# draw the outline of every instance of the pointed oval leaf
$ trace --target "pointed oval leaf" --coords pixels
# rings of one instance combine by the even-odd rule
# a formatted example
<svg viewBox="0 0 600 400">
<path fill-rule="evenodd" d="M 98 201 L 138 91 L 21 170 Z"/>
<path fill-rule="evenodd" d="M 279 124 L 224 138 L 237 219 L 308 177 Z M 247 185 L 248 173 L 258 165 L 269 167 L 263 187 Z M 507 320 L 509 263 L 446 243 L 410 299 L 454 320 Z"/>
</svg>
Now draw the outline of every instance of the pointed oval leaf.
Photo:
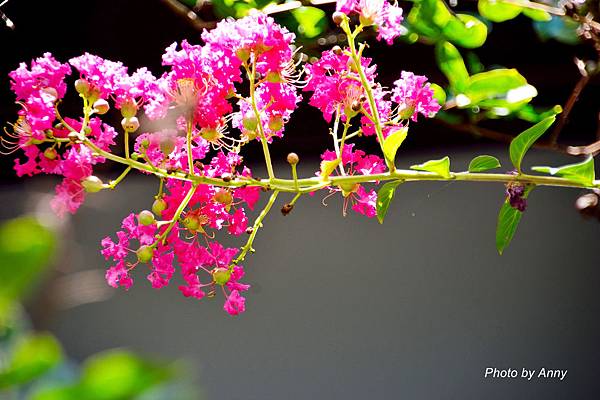
<svg viewBox="0 0 600 400">
<path fill-rule="evenodd" d="M 436 160 L 431 160 L 419 165 L 414 165 L 409 168 L 415 170 L 431 172 L 435 173 L 445 178 L 451 178 L 450 171 L 450 160 L 448 156 L 444 157 L 444 158 Z"/>
<path fill-rule="evenodd" d="M 509 245 L 515 233 L 523 213 L 510 206 L 509 202 L 505 201 L 500 210 L 498 218 L 496 233 L 496 246 L 499 253 L 501 255 L 506 247 Z"/>
<path fill-rule="evenodd" d="M 377 218 L 380 224 L 383 224 L 386 215 L 389 207 L 394 196 L 397 186 L 404 181 L 399 180 L 386 183 L 380 188 L 377 194 L 377 201 L 376 206 Z"/>
<path fill-rule="evenodd" d="M 576 183 L 579 183 L 587 186 L 591 186 L 595 179 L 594 158 L 591 156 L 582 162 L 553 168 L 553 167 L 542 166 L 532 167 L 532 170 L 539 172 L 550 174 L 550 175 L 562 177 Z"/>
<path fill-rule="evenodd" d="M 492 99 L 502 97 L 506 97 L 508 92 L 512 90 L 527 86 L 527 80 L 515 69 L 510 69 L 500 68 L 472 75 L 469 80 L 469 84 L 465 91 L 465 95 L 470 98 L 472 103 L 476 104 L 485 99 Z"/>
<path fill-rule="evenodd" d="M 338 157 L 338 159 L 327 161 L 323 160 L 320 165 L 320 169 L 321 171 L 320 175 L 323 180 L 326 180 L 340 163 L 341 160 Z"/>
<path fill-rule="evenodd" d="M 548 129 L 554 122 L 556 118 L 555 116 L 550 116 L 524 131 L 511 141 L 509 151 L 511 161 L 519 173 L 521 172 L 521 164 L 524 156 L 529 149 Z"/>
<path fill-rule="evenodd" d="M 481 155 L 474 158 L 470 163 L 468 169 L 469 172 L 483 172 L 492 169 L 499 168 L 501 165 L 498 159 L 492 156 L 486 155 Z"/>
<path fill-rule="evenodd" d="M 394 163 L 396 154 L 398 149 L 403 142 L 407 136 L 408 128 L 404 127 L 392 133 L 384 140 L 383 147 L 383 151 L 384 155 L 389 162 Z"/>
<path fill-rule="evenodd" d="M 517 209 L 512 207 L 507 198 L 501 208 L 499 213 L 496 232 L 496 246 L 499 253 L 501 256 L 505 249 L 510 243 L 516 231 L 522 216 L 522 212 Z M 533 190 L 534 186 L 526 186 L 523 198 L 528 198 L 529 194 Z"/>
<path fill-rule="evenodd" d="M 457 48 L 449 42 L 445 41 L 439 41 L 435 48 L 436 60 L 439 68 L 443 72 L 451 86 L 457 94 L 465 90 L 469 81 L 469 75 L 463 59 Z"/>
</svg>

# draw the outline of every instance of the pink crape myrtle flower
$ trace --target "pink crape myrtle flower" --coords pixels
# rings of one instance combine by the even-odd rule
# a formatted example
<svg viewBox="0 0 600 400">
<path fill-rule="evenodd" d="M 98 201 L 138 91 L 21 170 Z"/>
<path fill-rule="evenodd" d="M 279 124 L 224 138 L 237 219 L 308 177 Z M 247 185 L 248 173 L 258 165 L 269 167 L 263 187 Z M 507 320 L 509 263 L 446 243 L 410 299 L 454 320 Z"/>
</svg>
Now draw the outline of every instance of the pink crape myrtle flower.
<svg viewBox="0 0 600 400">
<path fill-rule="evenodd" d="M 386 0 L 338 0 L 336 3 L 336 10 L 349 15 L 353 13 L 359 14 L 361 23 L 366 26 L 375 25 L 378 33 L 377 40 L 385 40 L 388 45 L 392 44 L 394 39 L 404 34 L 405 30 L 401 24 L 403 20 L 403 10 L 396 4 L 391 4 Z"/>
<path fill-rule="evenodd" d="M 434 93 L 429 83 L 427 83 L 427 77 L 418 75 L 407 71 L 401 71 L 401 79 L 394 82 L 392 101 L 399 105 L 399 114 L 405 118 L 417 121 L 417 116 L 419 112 L 426 117 L 431 118 L 439 111 L 441 107 L 437 100 L 433 96 Z"/>
<path fill-rule="evenodd" d="M 65 78 L 71 71 L 70 65 L 58 62 L 50 53 L 45 52 L 43 56 L 32 61 L 29 69 L 26 63 L 21 63 L 17 69 L 9 73 L 11 80 L 11 90 L 15 93 L 17 101 L 23 106 L 18 123 L 13 125 L 16 145 L 29 145 L 31 140 L 41 140 L 45 138 L 45 130 L 52 129 L 55 118 L 54 105 L 56 101 L 63 98 L 67 89 Z"/>
<path fill-rule="evenodd" d="M 370 218 L 376 216 L 376 207 L 377 193 L 373 190 L 367 190 L 360 184 L 354 184 L 348 185 L 341 184 L 341 185 L 328 188 L 330 192 L 328 197 L 340 191 L 344 197 L 343 212 L 344 217 L 347 212 L 348 205 L 351 205 L 354 211 Z M 345 175 L 354 175 L 358 174 L 363 175 L 383 173 L 387 168 L 383 159 L 375 155 L 368 155 L 364 152 L 360 150 L 353 150 L 353 144 L 345 144 L 342 153 L 342 157 L 341 164 L 344 168 Z M 337 159 L 337 154 L 333 151 L 325 151 L 321 157 L 323 161 L 332 161 Z M 336 170 L 340 170 L 339 166 Z"/>
<path fill-rule="evenodd" d="M 338 108 L 343 115 L 343 120 L 356 113 L 352 111 L 352 104 L 358 101 L 362 105 L 366 104 L 365 92 L 360 82 L 358 73 L 353 70 L 350 57 L 342 51 L 336 52 L 329 50 L 323 52 L 321 57 L 318 61 L 306 66 L 307 78 L 308 82 L 303 91 L 313 91 L 309 103 L 322 111 L 325 119 L 329 122 Z M 371 65 L 371 59 L 362 57 L 361 63 L 368 81 L 373 84 L 376 76 L 376 65 Z"/>
</svg>

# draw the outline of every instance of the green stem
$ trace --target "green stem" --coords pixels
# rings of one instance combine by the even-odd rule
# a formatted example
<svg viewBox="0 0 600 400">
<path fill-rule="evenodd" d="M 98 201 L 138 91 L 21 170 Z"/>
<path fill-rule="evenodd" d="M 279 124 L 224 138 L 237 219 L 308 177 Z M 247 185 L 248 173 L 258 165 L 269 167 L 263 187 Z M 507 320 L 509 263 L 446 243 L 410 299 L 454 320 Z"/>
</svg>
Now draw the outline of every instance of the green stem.
<svg viewBox="0 0 600 400">
<path fill-rule="evenodd" d="M 357 53 L 355 39 L 356 35 L 362 30 L 362 25 L 359 25 L 354 32 L 350 32 L 348 21 L 347 18 L 341 26 L 347 35 L 349 47 L 351 52 L 351 56 L 360 78 L 361 83 L 366 93 L 369 104 L 373 122 L 380 147 L 383 153 L 383 148 L 384 138 L 379 113 L 377 109 L 373 92 L 370 84 L 362 67 L 361 59 L 362 47 Z M 395 166 L 392 160 L 385 159 L 386 163 L 390 171 L 395 171 Z"/>
<path fill-rule="evenodd" d="M 160 241 L 165 241 L 168 235 L 175 225 L 177 224 L 180 217 L 186 207 L 194 194 L 198 186 L 194 183 L 180 204 L 175 213 L 171 221 L 166 229 L 157 239 L 158 239 L 153 245 L 154 248 Z"/>
<path fill-rule="evenodd" d="M 124 142 L 125 158 L 128 159 L 130 158 L 129 139 L 129 132 L 126 128 L 124 131 Z"/>
<path fill-rule="evenodd" d="M 193 125 L 192 118 L 189 118 L 187 122 L 187 129 L 186 140 L 187 150 L 188 166 L 188 170 L 190 175 L 194 175 L 193 155 L 192 152 L 192 139 Z"/>
<path fill-rule="evenodd" d="M 108 186 L 110 189 L 114 189 L 127 175 L 131 170 L 132 168 L 132 166 L 128 166 L 116 179 L 110 182 Z"/>
<path fill-rule="evenodd" d="M 280 191 L 274 191 L 270 197 L 267 203 L 255 221 L 252 231 L 245 245 L 241 248 L 241 252 L 239 256 L 233 261 L 233 265 L 237 264 L 245 259 L 245 257 L 249 251 L 253 251 L 252 246 L 253 242 L 258 231 L 262 226 L 262 222 L 270 210 L 274 203 Z"/>
<path fill-rule="evenodd" d="M 266 136 L 264 132 L 264 128 L 262 122 L 260 113 L 258 109 L 255 96 L 256 82 L 256 57 L 253 57 L 252 68 L 250 72 L 247 71 L 249 77 L 250 85 L 250 92 L 251 102 L 254 113 L 257 120 L 257 126 L 259 130 L 260 138 L 265 160 L 268 175 L 271 180 L 275 178 L 272 165 L 269 149 Z"/>
<path fill-rule="evenodd" d="M 292 175 L 294 183 L 294 188 L 297 189 L 299 188 L 298 181 L 297 170 L 297 166 L 296 164 L 292 164 L 291 166 L 292 170 Z"/>
</svg>

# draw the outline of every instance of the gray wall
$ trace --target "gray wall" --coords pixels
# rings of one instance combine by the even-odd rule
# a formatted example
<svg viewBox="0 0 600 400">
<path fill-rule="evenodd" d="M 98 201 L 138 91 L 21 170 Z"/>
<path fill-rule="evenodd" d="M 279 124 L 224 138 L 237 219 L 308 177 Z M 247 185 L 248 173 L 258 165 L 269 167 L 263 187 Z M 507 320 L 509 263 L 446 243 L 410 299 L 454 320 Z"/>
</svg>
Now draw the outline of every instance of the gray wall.
<svg viewBox="0 0 600 400">
<path fill-rule="evenodd" d="M 496 216 L 503 197 L 503 186 L 495 184 L 439 183 L 414 183 L 400 186 L 384 225 L 357 215 L 341 218 L 341 198 L 333 197 L 324 208 L 320 196 L 302 198 L 291 215 L 285 218 L 274 208 L 255 242 L 257 253 L 246 260 L 247 280 L 252 284 L 245 314 L 234 319 L 222 311 L 222 298 L 198 301 L 183 298 L 174 286 L 155 292 L 140 274 L 130 292 L 117 292 L 110 300 L 68 309 L 52 320 L 49 327 L 64 341 L 67 351 L 78 360 L 106 348 L 127 347 L 147 353 L 190 360 L 210 399 L 284 399 L 289 400 L 320 399 L 588 399 L 600 389 L 599 310 L 598 289 L 600 285 L 598 242 L 600 227 L 597 221 L 584 221 L 572 207 L 578 189 L 537 188 L 530 197 L 530 204 L 514 241 L 502 257 L 497 254 L 494 244 Z M 127 212 L 147 208 L 156 186 L 150 178 L 140 177 L 126 181 L 116 192 L 95 194 L 73 219 L 70 262 L 76 269 L 104 268 L 106 264 L 98 253 L 100 239 L 116 230 Z M 565 381 L 484 380 L 485 367 L 538 369 L 542 367 L 569 369 Z M 52 190 L 49 181 L 7 187 L 1 192 L 5 202 L 23 198 L 23 189 Z M 475 149 L 439 151 L 430 158 L 451 154 L 455 171 L 465 168 Z M 528 160 L 530 164 L 565 161 L 553 154 L 537 152 Z M 428 155 L 410 154 L 399 161 L 405 166 L 428 159 Z M 312 174 L 317 160 L 303 162 L 304 174 Z M 21 207 L 13 202 L 5 216 Z M 491 148 L 491 154 L 503 154 L 504 150 Z"/>
</svg>

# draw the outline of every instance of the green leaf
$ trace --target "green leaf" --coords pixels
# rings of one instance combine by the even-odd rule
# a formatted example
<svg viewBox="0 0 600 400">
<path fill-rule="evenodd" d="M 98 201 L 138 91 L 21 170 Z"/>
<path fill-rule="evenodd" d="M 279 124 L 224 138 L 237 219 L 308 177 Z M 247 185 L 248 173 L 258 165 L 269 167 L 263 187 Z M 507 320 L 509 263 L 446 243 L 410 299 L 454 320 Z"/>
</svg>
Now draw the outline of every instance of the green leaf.
<svg viewBox="0 0 600 400">
<path fill-rule="evenodd" d="M 535 21 L 542 22 L 546 22 L 552 20 L 552 15 L 545 11 L 536 9 L 529 8 L 525 7 L 522 12 L 524 15 Z"/>
<path fill-rule="evenodd" d="M 442 107 L 445 104 L 446 100 L 446 94 L 443 88 L 435 83 L 430 83 L 430 87 L 433 91 L 433 96 L 438 102 Z"/>
<path fill-rule="evenodd" d="M 522 216 L 522 212 L 510 206 L 508 199 L 502 206 L 499 213 L 496 234 L 496 246 L 499 253 L 501 255 L 506 247 L 509 245 L 515 233 Z"/>
<path fill-rule="evenodd" d="M 466 88 L 469 81 L 469 74 L 462 57 L 460 53 L 454 45 L 446 41 L 441 41 L 436 45 L 435 50 L 437 64 L 448 80 L 451 86 L 456 93 L 462 93 Z"/>
<path fill-rule="evenodd" d="M 34 217 L 21 217 L 3 223 L 0 228 L 0 297 L 9 300 L 16 300 L 22 297 L 48 266 L 55 251 L 56 241 L 54 234 L 49 229 L 42 225 Z"/>
<path fill-rule="evenodd" d="M 6 368 L 0 372 L 0 389 L 27 383 L 43 375 L 62 361 L 62 349 L 55 337 L 47 333 L 35 333 L 21 338 L 16 344 L 12 352 L 12 357 Z"/>
<path fill-rule="evenodd" d="M 431 172 L 435 173 L 445 178 L 451 178 L 450 171 L 450 160 L 448 156 L 438 160 L 431 160 L 419 165 L 414 165 L 409 168 L 415 170 Z"/>
<path fill-rule="evenodd" d="M 493 156 L 485 155 L 481 155 L 474 158 L 470 163 L 468 169 L 469 172 L 481 172 L 486 171 L 492 169 L 498 168 L 501 166 L 499 160 Z"/>
<path fill-rule="evenodd" d="M 326 13 L 321 9 L 314 7 L 303 7 L 305 6 L 292 10 L 292 14 L 298 23 L 297 29 L 300 34 L 308 38 L 314 38 L 322 34 L 327 27 L 327 22 Z"/>
<path fill-rule="evenodd" d="M 320 169 L 321 173 L 320 174 L 322 179 L 325 180 L 327 179 L 339 164 L 340 164 L 341 161 L 338 157 L 338 159 L 327 161 L 322 161 L 320 165 Z"/>
<path fill-rule="evenodd" d="M 505 249 L 509 245 L 516 231 L 522 216 L 522 212 L 512 207 L 507 198 L 501 208 L 499 213 L 496 232 L 496 248 L 501 256 Z M 522 197 L 527 198 L 534 186 L 526 186 L 524 196 Z"/>
<path fill-rule="evenodd" d="M 562 108 L 559 104 L 549 109 L 545 110 L 534 108 L 532 105 L 528 104 L 518 110 L 516 116 L 521 119 L 531 123 L 536 123 L 548 117 L 556 115 L 562 113 Z"/>
<path fill-rule="evenodd" d="M 591 186 L 595 179 L 594 157 L 588 156 L 584 161 L 559 167 L 553 168 L 554 167 L 540 166 L 532 167 L 532 170 L 539 172 L 550 174 L 550 175 L 562 177 L 576 183 L 579 183 L 587 186 Z"/>
<path fill-rule="evenodd" d="M 383 224 L 386 215 L 392 200 L 395 194 L 395 191 L 398 185 L 404 182 L 399 180 L 386 183 L 380 188 L 377 194 L 377 201 L 376 205 L 377 217 L 380 224 Z"/>
<path fill-rule="evenodd" d="M 81 380 L 78 386 L 80 391 L 85 394 L 82 398 L 98 400 L 127 399 L 134 398 L 153 386 L 162 383 L 171 378 L 174 372 L 172 367 L 163 365 L 143 359 L 130 352 L 119 350 L 114 350 L 98 354 L 87 360 L 84 366 Z"/>
<path fill-rule="evenodd" d="M 408 129 L 407 127 L 403 127 L 392 133 L 388 137 L 384 139 L 383 148 L 383 152 L 385 157 L 390 163 L 394 164 L 396 154 L 398 149 L 406 138 L 407 137 Z"/>
<path fill-rule="evenodd" d="M 499 97 L 506 98 L 510 102 L 516 102 L 527 98 L 520 94 L 525 91 L 525 96 L 532 92 L 530 88 L 536 89 L 529 85 L 524 77 L 515 69 L 496 69 L 489 71 L 475 74 L 470 77 L 468 85 L 465 91 L 465 95 L 471 100 L 471 104 L 476 104 L 486 99 L 499 98 Z M 515 90 L 514 92 L 510 93 L 511 90 Z"/>
<path fill-rule="evenodd" d="M 468 14 L 456 14 L 456 17 L 453 18 L 443 27 L 442 32 L 445 37 L 450 41 L 462 47 L 469 48 L 476 48 L 481 46 L 485 43 L 487 36 L 487 27 L 480 19 Z"/>
<path fill-rule="evenodd" d="M 480 14 L 485 18 L 494 22 L 503 22 L 517 17 L 522 12 L 522 7 L 514 4 L 504 2 L 500 0 L 478 0 L 478 9 Z"/>
<path fill-rule="evenodd" d="M 521 172 L 521 164 L 524 156 L 529 149 L 548 129 L 554 122 L 556 118 L 554 115 L 550 117 L 546 118 L 523 132 L 517 136 L 511 141 L 509 151 L 511 161 L 519 173 Z"/>
</svg>

